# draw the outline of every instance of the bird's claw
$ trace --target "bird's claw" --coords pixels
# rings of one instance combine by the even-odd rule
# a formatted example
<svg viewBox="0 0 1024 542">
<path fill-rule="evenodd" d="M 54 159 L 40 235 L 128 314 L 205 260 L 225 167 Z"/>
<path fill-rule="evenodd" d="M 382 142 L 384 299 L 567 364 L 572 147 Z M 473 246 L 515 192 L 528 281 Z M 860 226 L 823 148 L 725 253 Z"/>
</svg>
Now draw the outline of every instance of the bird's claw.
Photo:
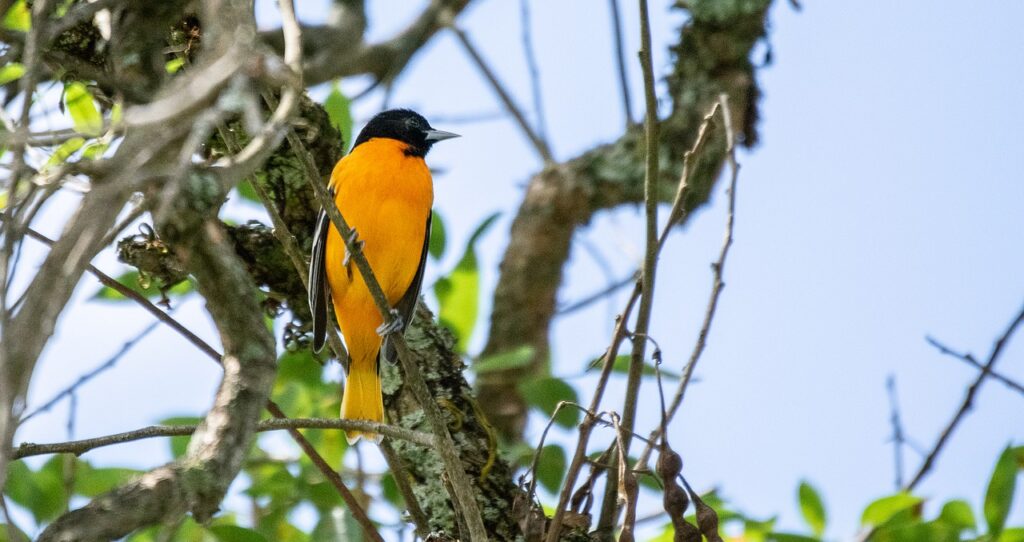
<svg viewBox="0 0 1024 542">
<path fill-rule="evenodd" d="M 402 320 L 401 316 L 397 310 L 393 309 L 390 311 L 392 317 L 391 322 L 382 324 L 376 329 L 377 334 L 382 337 L 389 335 L 393 333 L 399 332 L 404 328 L 404 324 Z"/>
<path fill-rule="evenodd" d="M 358 239 L 358 233 L 355 228 L 351 228 L 350 234 L 346 237 L 346 249 L 342 264 L 343 266 L 347 267 L 351 260 L 351 252 L 347 246 L 354 245 L 360 252 L 365 245 L 365 241 Z"/>
</svg>

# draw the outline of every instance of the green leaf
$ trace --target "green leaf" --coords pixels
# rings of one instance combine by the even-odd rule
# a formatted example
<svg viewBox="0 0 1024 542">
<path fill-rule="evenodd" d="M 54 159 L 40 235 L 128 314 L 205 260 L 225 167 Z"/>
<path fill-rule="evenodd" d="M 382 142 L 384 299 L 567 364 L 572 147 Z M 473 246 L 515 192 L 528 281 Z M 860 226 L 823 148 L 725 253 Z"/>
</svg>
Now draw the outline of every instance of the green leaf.
<svg viewBox="0 0 1024 542">
<path fill-rule="evenodd" d="M 235 186 L 239 195 L 246 200 L 258 203 L 262 203 L 257 192 L 249 179 L 244 179 Z"/>
<path fill-rule="evenodd" d="M 278 371 L 277 382 L 288 382 L 293 381 L 312 386 L 316 386 L 322 383 L 322 377 L 323 367 L 313 357 L 312 352 L 308 349 L 283 352 L 278 361 Z"/>
<path fill-rule="evenodd" d="M 16 526 L 0 523 L 0 542 L 29 542 L 30 538 Z M 13 530 L 15 537 L 13 540 L 9 538 L 9 533 Z"/>
<path fill-rule="evenodd" d="M 178 458 L 184 455 L 192 435 L 187 436 L 172 436 L 169 440 L 170 449 L 173 457 Z M 159 422 L 162 425 L 174 426 L 189 425 L 196 425 L 201 422 L 201 418 L 190 416 L 179 416 L 167 418 Z"/>
<path fill-rule="evenodd" d="M 173 74 L 179 71 L 183 66 L 184 68 L 185 61 L 184 57 L 178 57 L 170 60 L 165 63 L 165 69 L 168 74 Z"/>
<path fill-rule="evenodd" d="M 529 365 L 534 356 L 535 348 L 529 345 L 524 345 L 517 348 L 482 358 L 471 366 L 471 369 L 478 374 L 482 374 L 490 372 L 507 370 L 524 367 Z"/>
<path fill-rule="evenodd" d="M 352 132 L 353 122 L 351 114 L 351 102 L 342 92 L 337 82 L 333 83 L 330 91 L 323 105 L 328 115 L 329 121 L 339 132 L 345 145 L 351 146 L 352 142 Z"/>
<path fill-rule="evenodd" d="M 944 504 L 940 514 L 939 519 L 947 524 L 962 530 L 967 529 L 975 530 L 977 526 L 974 515 L 970 506 L 966 501 L 960 500 L 953 500 Z"/>
<path fill-rule="evenodd" d="M 445 252 L 446 244 L 446 231 L 443 219 L 439 212 L 434 211 L 432 215 L 430 236 L 428 244 L 428 252 L 432 258 L 439 261 Z"/>
<path fill-rule="evenodd" d="M 255 530 L 233 525 L 216 525 L 208 528 L 208 531 L 220 542 L 268 542 L 264 536 Z"/>
<path fill-rule="evenodd" d="M 1011 528 L 1003 530 L 998 539 L 998 542 L 1024 542 L 1024 528 Z"/>
<path fill-rule="evenodd" d="M 563 380 L 553 377 L 541 377 L 524 381 L 519 384 L 519 390 L 527 404 L 538 408 L 550 417 L 554 412 L 558 404 L 562 401 L 578 402 L 578 397 L 574 388 Z M 573 428 L 579 423 L 580 413 L 578 409 L 571 407 L 563 407 L 555 418 L 555 423 L 566 428 Z"/>
<path fill-rule="evenodd" d="M 73 82 L 65 85 L 64 99 L 67 110 L 71 117 L 75 130 L 89 136 L 99 136 L 103 129 L 103 120 L 91 93 L 83 83 Z"/>
<path fill-rule="evenodd" d="M 133 469 L 112 467 L 94 468 L 84 461 L 79 461 L 76 467 L 74 489 L 76 494 L 92 498 L 107 492 L 122 485 L 143 473 Z"/>
<path fill-rule="evenodd" d="M 33 471 L 20 461 L 11 462 L 8 467 L 8 477 L 4 492 L 12 500 L 31 512 L 37 524 L 54 519 L 64 510 L 68 497 L 65 491 L 63 480 L 63 466 L 68 457 L 63 455 L 55 455 L 50 459 L 37 471 Z"/>
<path fill-rule="evenodd" d="M 91 160 L 95 160 L 102 157 L 102 156 L 109 147 L 109 142 L 103 141 L 94 141 L 86 145 L 82 153 L 83 158 Z"/>
<path fill-rule="evenodd" d="M 1018 471 L 1022 468 L 1022 464 L 1018 462 L 1018 455 L 1024 456 L 1024 447 L 1014 448 L 1008 446 L 1000 456 L 993 471 L 986 493 L 983 506 L 984 516 L 991 536 L 998 536 L 1003 529 L 1010 510 L 1015 490 Z"/>
<path fill-rule="evenodd" d="M 62 143 L 47 160 L 43 166 L 43 170 L 48 169 L 64 163 L 76 152 L 84 146 L 85 139 L 77 136 L 69 139 Z"/>
<path fill-rule="evenodd" d="M 12 62 L 0 68 L 0 85 L 6 84 L 12 81 L 19 79 L 25 72 L 24 66 L 20 63 Z"/>
<path fill-rule="evenodd" d="M 611 372 L 616 373 L 627 374 L 632 357 L 628 354 L 620 354 L 614 359 Z M 641 372 L 642 376 L 653 377 L 657 375 L 657 370 L 653 363 L 645 361 Z M 663 379 L 668 380 L 677 380 L 681 379 L 681 374 L 661 367 L 660 371 Z M 602 365 L 603 356 L 594 359 L 589 365 L 587 370 L 600 370 Z"/>
<path fill-rule="evenodd" d="M 543 447 L 540 453 L 536 475 L 537 479 L 542 487 L 552 493 L 557 493 L 560 488 L 567 464 L 565 450 L 559 446 L 554 444 L 550 444 Z"/>
<path fill-rule="evenodd" d="M 802 481 L 799 486 L 798 495 L 801 512 L 805 520 L 817 537 L 821 537 L 825 529 L 827 518 L 825 507 L 818 491 L 806 481 Z"/>
<path fill-rule="evenodd" d="M 337 507 L 321 515 L 320 520 L 314 528 L 310 536 L 310 542 L 361 542 L 365 539 L 362 529 L 347 508 Z"/>
<path fill-rule="evenodd" d="M 820 538 L 811 537 L 803 535 L 775 532 L 765 534 L 765 542 L 819 542 Z"/>
<path fill-rule="evenodd" d="M 31 14 L 26 4 L 25 0 L 17 0 L 8 10 L 4 15 L 3 20 L 1 25 L 4 29 L 22 32 L 27 32 L 31 27 Z"/>
<path fill-rule="evenodd" d="M 883 524 L 891 519 L 898 514 L 914 507 L 921 503 L 922 498 L 901 492 L 893 495 L 881 498 L 873 502 L 864 510 L 861 521 L 862 526 L 878 526 Z"/>
<path fill-rule="evenodd" d="M 486 218 L 476 229 L 468 241 L 463 255 L 453 271 L 446 277 L 440 279 L 435 283 L 434 290 L 440 304 L 439 320 L 451 330 L 457 339 L 457 351 L 466 352 L 477 320 L 479 296 L 479 273 L 475 247 L 478 240 L 492 225 L 500 214 L 496 213 Z"/>
</svg>

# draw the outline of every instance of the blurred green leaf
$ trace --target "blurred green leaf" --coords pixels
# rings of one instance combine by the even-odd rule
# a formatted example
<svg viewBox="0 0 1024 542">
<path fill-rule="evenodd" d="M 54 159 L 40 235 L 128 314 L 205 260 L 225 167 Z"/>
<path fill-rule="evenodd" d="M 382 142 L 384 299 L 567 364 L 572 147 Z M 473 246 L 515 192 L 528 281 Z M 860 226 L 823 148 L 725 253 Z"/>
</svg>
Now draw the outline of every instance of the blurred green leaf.
<svg viewBox="0 0 1024 542">
<path fill-rule="evenodd" d="M 471 365 L 471 369 L 478 374 L 513 369 L 528 366 L 533 357 L 535 350 L 533 346 L 525 345 L 514 349 L 485 357 Z"/>
<path fill-rule="evenodd" d="M 20 63 L 12 62 L 0 68 L 0 85 L 6 84 L 10 82 L 19 79 L 24 74 L 25 70 L 24 66 Z"/>
<path fill-rule="evenodd" d="M 107 492 L 119 486 L 140 475 L 141 471 L 125 468 L 111 467 L 95 468 L 84 461 L 79 461 L 76 466 L 74 490 L 76 494 L 92 498 Z"/>
<path fill-rule="evenodd" d="M 960 542 L 958 530 L 940 522 L 911 522 L 913 523 L 891 524 L 878 528 L 871 538 L 872 542 Z"/>
<path fill-rule="evenodd" d="M 29 9 L 26 4 L 25 0 L 17 0 L 8 10 L 4 15 L 2 25 L 4 29 L 22 32 L 27 32 L 31 27 L 31 14 Z"/>
<path fill-rule="evenodd" d="M 901 512 L 905 511 L 914 507 L 922 502 L 922 498 L 905 493 L 898 493 L 893 495 L 881 498 L 869 504 L 863 513 L 861 521 L 862 526 L 878 526 L 883 524 L 888 521 Z"/>
<path fill-rule="evenodd" d="M 363 530 L 347 508 L 337 507 L 321 515 L 320 519 L 310 535 L 310 542 L 362 542 L 365 538 Z"/>
<path fill-rule="evenodd" d="M 43 169 L 51 168 L 64 163 L 76 152 L 84 146 L 85 142 L 85 138 L 75 136 L 65 141 L 57 147 L 51 156 L 47 160 L 43 166 Z"/>
<path fill-rule="evenodd" d="M 825 507 L 818 491 L 806 481 L 802 481 L 799 486 L 798 493 L 799 505 L 804 519 L 817 537 L 821 537 L 825 530 L 827 518 Z"/>
<path fill-rule="evenodd" d="M 436 260 L 440 260 L 445 252 L 446 246 L 446 231 L 444 221 L 440 213 L 435 210 L 432 215 L 430 236 L 428 246 L 428 253 Z"/>
<path fill-rule="evenodd" d="M 277 382 L 299 382 L 308 385 L 316 386 L 321 384 L 323 368 L 313 357 L 312 353 L 308 348 L 294 351 L 285 351 L 278 360 Z"/>
<path fill-rule="evenodd" d="M 524 381 L 519 384 L 519 390 L 527 404 L 538 408 L 550 417 L 554 412 L 558 404 L 562 401 L 578 402 L 578 397 L 574 388 L 563 380 L 553 377 L 541 377 Z M 555 423 L 566 428 L 573 428 L 579 423 L 580 411 L 572 407 L 564 407 L 555 418 Z"/>
<path fill-rule="evenodd" d="M 235 186 L 239 195 L 242 198 L 246 200 L 258 203 L 262 203 L 257 192 L 249 179 L 244 179 Z"/>
<path fill-rule="evenodd" d="M 329 121 L 339 132 L 343 139 L 344 145 L 351 147 L 352 143 L 352 132 L 353 122 L 351 114 L 351 102 L 342 92 L 337 82 L 335 82 L 323 104 L 324 108 L 328 114 Z"/>
<path fill-rule="evenodd" d="M 38 524 L 54 519 L 64 510 L 68 499 L 63 482 L 63 466 L 66 459 L 64 455 L 55 455 L 44 464 L 37 471 L 33 471 L 21 461 L 11 462 L 8 467 L 8 477 L 4 492 L 11 500 L 25 508 L 31 513 Z"/>
<path fill-rule="evenodd" d="M 613 362 L 612 372 L 615 373 L 627 374 L 632 357 L 628 354 L 617 355 Z M 657 369 L 652 363 L 645 361 L 641 373 L 644 376 L 654 377 L 657 373 Z M 670 371 L 661 366 L 660 371 L 663 379 L 668 380 L 678 380 L 682 377 L 678 372 Z M 603 357 L 596 357 L 589 365 L 589 370 L 600 370 Z"/>
<path fill-rule="evenodd" d="M 174 436 L 170 437 L 169 442 L 170 450 L 174 458 L 178 458 L 184 455 L 192 435 L 187 436 Z M 179 416 L 167 418 L 159 422 L 162 425 L 174 426 L 189 425 L 196 425 L 201 422 L 201 418 L 192 416 Z"/>
<path fill-rule="evenodd" d="M 953 500 L 944 504 L 940 514 L 939 519 L 950 525 L 962 529 L 969 529 L 974 530 L 977 526 L 973 512 L 969 504 L 962 500 Z"/>
<path fill-rule="evenodd" d="M 208 527 L 208 531 L 220 542 L 268 542 L 266 538 L 261 534 L 254 530 L 234 525 L 216 525 Z"/>
<path fill-rule="evenodd" d="M 82 154 L 83 158 L 90 160 L 95 160 L 102 157 L 102 156 L 109 147 L 109 142 L 103 141 L 93 141 L 84 147 Z"/>
<path fill-rule="evenodd" d="M 15 526 L 10 526 L 4 523 L 0 523 L 0 542 L 27 542 L 31 539 L 25 533 Z M 9 533 L 13 530 L 15 537 L 13 540 L 9 537 Z"/>
<path fill-rule="evenodd" d="M 1021 528 L 1010 528 L 1003 530 L 998 539 L 998 542 L 1024 542 L 1024 528 Z"/>
<path fill-rule="evenodd" d="M 178 57 L 170 60 L 165 63 L 165 69 L 167 73 L 172 74 L 176 73 L 184 67 L 185 61 L 184 57 Z"/>
<path fill-rule="evenodd" d="M 540 453 L 536 475 L 538 481 L 543 488 L 552 493 L 557 493 L 561 486 L 563 476 L 565 472 L 567 464 L 565 450 L 560 446 L 554 444 L 550 444 L 543 447 Z"/>
<path fill-rule="evenodd" d="M 476 229 L 468 241 L 463 255 L 453 271 L 446 277 L 441 278 L 435 283 L 434 290 L 440 304 L 439 320 L 451 330 L 457 339 L 457 351 L 466 352 L 477 320 L 479 297 L 479 273 L 475 247 L 478 240 L 492 225 L 500 214 L 496 213 L 486 218 Z"/>
<path fill-rule="evenodd" d="M 1002 453 L 997 461 L 989 482 L 984 501 L 983 509 L 990 536 L 998 536 L 1003 529 L 1011 507 L 1016 486 L 1016 480 L 1018 472 L 1023 466 L 1018 461 L 1018 454 L 1024 456 L 1024 447 L 1015 448 L 1008 446 Z"/>
<path fill-rule="evenodd" d="M 80 82 L 72 82 L 65 85 L 64 99 L 67 110 L 71 117 L 75 130 L 88 136 L 100 136 L 103 129 L 103 120 L 92 95 L 86 85 Z"/>
<path fill-rule="evenodd" d="M 819 538 L 795 534 L 774 532 L 766 533 L 764 540 L 767 542 L 820 542 Z"/>
</svg>

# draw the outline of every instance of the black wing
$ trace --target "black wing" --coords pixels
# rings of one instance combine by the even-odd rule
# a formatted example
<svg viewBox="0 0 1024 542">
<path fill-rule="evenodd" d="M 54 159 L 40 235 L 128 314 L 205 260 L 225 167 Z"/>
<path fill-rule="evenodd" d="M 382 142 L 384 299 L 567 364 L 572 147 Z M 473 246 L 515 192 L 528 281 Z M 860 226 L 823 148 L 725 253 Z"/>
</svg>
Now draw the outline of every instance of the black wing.
<svg viewBox="0 0 1024 542">
<path fill-rule="evenodd" d="M 406 330 L 410 327 L 420 295 L 429 247 L 432 213 L 427 218 L 423 245 L 418 268 L 408 289 L 395 308 L 398 312 Z M 385 340 L 382 350 L 383 358 L 390 363 L 394 363 L 397 359 L 397 353 L 390 341 Z"/>
<path fill-rule="evenodd" d="M 325 346 L 327 327 L 330 322 L 327 311 L 329 300 L 329 293 L 326 275 L 326 251 L 327 239 L 330 226 L 330 220 L 325 210 L 321 209 L 317 218 L 313 239 L 308 281 L 309 285 L 308 297 L 313 323 L 313 349 L 317 353 Z"/>
</svg>

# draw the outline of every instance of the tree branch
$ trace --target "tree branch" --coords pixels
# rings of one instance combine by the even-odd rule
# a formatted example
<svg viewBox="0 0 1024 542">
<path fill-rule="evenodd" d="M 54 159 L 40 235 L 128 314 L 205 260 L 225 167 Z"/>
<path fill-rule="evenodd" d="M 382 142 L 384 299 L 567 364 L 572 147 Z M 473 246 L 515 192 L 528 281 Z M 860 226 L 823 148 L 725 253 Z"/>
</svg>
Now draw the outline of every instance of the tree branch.
<svg viewBox="0 0 1024 542">
<path fill-rule="evenodd" d="M 642 141 L 636 130 L 628 130 L 616 141 L 589 151 L 562 164 L 550 165 L 531 179 L 511 228 L 509 244 L 503 257 L 490 320 L 489 334 L 483 357 L 503 352 L 528 344 L 534 347 L 535 357 L 527 368 L 492 372 L 479 376 L 477 384 L 481 406 L 505 438 L 521 439 L 527 408 L 517 389 L 520 382 L 542 371 L 549 352 L 549 327 L 557 306 L 557 294 L 574 233 L 601 210 L 643 201 Z M 734 112 L 732 127 L 739 141 L 750 146 L 756 141 L 757 101 L 759 92 L 755 79 L 755 68 L 749 57 L 765 33 L 766 14 L 771 0 L 739 4 L 689 3 L 691 21 L 681 30 L 678 44 L 673 47 L 674 65 L 668 79 L 672 112 L 659 123 L 663 143 L 658 149 L 663 162 L 655 193 L 662 203 L 677 190 L 685 151 L 695 139 L 705 113 L 718 99 L 720 93 L 727 93 Z M 706 203 L 725 160 L 724 145 L 713 145 L 693 163 L 692 180 L 683 198 L 679 223 L 684 223 L 696 208 Z"/>
<path fill-rule="evenodd" d="M 1022 307 L 1010 324 L 996 341 L 986 362 L 981 368 L 981 372 L 972 384 L 968 387 L 961 405 L 940 435 L 918 470 L 911 480 L 903 489 L 908 492 L 914 489 L 925 477 L 929 473 L 942 450 L 955 430 L 972 408 L 974 399 L 984 381 L 989 377 L 992 370 L 1002 354 L 1004 347 L 1024 320 L 1024 307 Z"/>
<path fill-rule="evenodd" d="M 183 425 L 173 426 L 155 425 L 135 430 L 98 437 L 65 442 L 39 444 L 35 443 L 23 443 L 14 449 L 12 459 L 18 460 L 26 457 L 49 454 L 70 453 L 77 456 L 97 448 L 157 437 L 182 436 L 192 435 L 197 431 L 198 425 Z M 404 440 L 421 446 L 430 447 L 434 444 L 433 436 L 424 433 L 386 424 L 361 420 L 310 418 L 276 418 L 259 421 L 255 430 L 261 432 L 295 429 L 316 429 L 372 431 L 390 438 Z"/>
</svg>

